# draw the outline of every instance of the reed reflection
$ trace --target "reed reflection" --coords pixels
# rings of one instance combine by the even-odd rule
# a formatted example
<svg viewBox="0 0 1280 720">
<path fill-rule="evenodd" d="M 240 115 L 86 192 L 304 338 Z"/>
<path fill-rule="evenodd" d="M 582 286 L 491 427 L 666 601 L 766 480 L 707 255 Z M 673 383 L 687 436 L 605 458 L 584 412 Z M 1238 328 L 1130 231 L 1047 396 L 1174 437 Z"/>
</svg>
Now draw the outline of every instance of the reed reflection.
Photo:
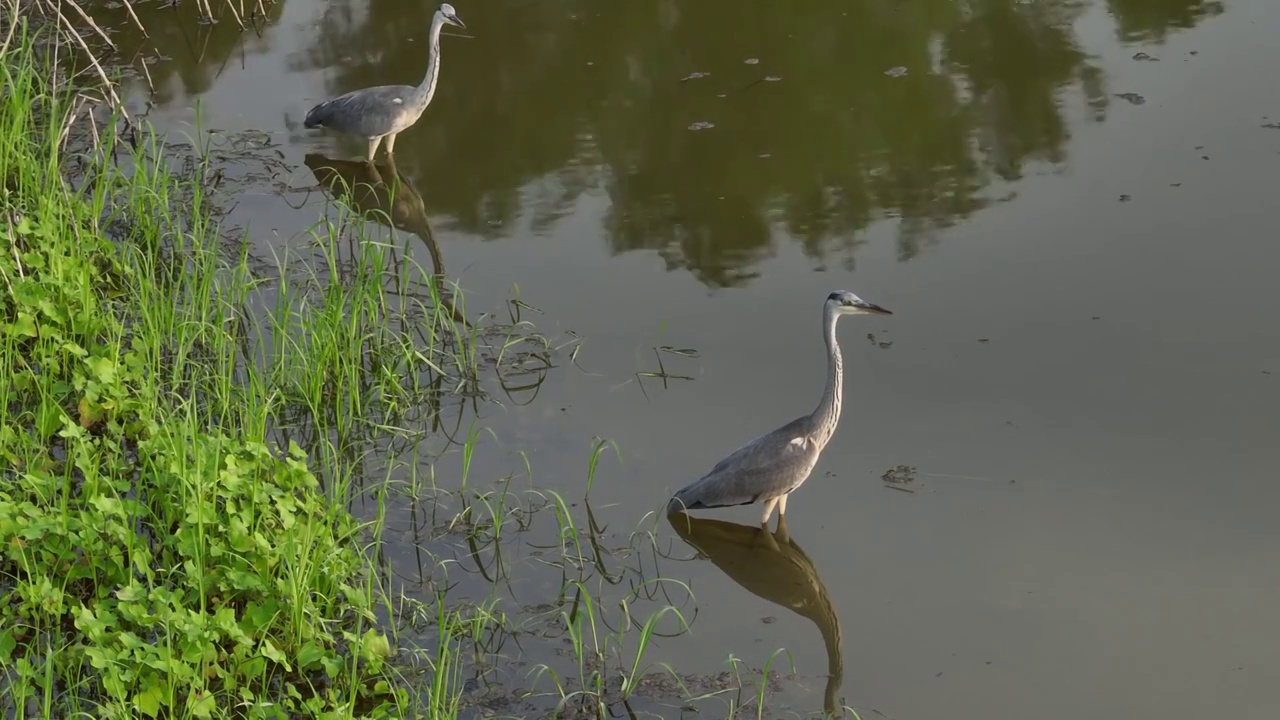
<svg viewBox="0 0 1280 720">
<path fill-rule="evenodd" d="M 322 191 L 332 199 L 344 205 L 365 219 L 395 230 L 411 234 L 419 238 L 427 248 L 437 291 L 450 309 L 455 322 L 468 325 L 466 319 L 457 307 L 443 282 L 444 266 L 439 246 L 433 234 L 423 198 L 412 183 L 396 168 L 394 159 L 389 159 L 380 166 L 369 162 L 334 159 L 318 153 L 309 153 L 304 159 L 305 164 L 312 172 Z"/>
<path fill-rule="evenodd" d="M 394 286 L 386 291 L 400 298 L 415 298 L 418 308 L 444 309 L 456 327 L 450 329 L 450 333 L 478 331 L 488 339 L 495 332 L 507 333 L 499 326 L 479 327 L 468 319 L 461 293 L 456 293 L 456 284 L 446 278 L 441 249 L 434 235 L 423 198 L 409 178 L 399 171 L 392 157 L 380 164 L 331 158 L 319 153 L 309 153 L 303 160 L 315 178 L 321 191 L 365 220 L 418 237 L 426 247 L 432 268 L 426 279 L 426 288 L 406 278 L 406 273 L 392 272 L 387 274 Z M 498 378 L 498 389 L 516 405 L 526 405 L 532 402 L 541 388 L 547 372 L 553 365 L 540 350 L 528 350 L 513 342 L 513 336 L 503 334 L 503 369 Z M 390 267 L 404 267 L 399 259 L 393 257 Z M 411 272 L 408 277 L 416 277 L 419 273 Z"/>
<path fill-rule="evenodd" d="M 813 622 L 821 635 L 828 659 L 828 680 L 824 691 L 823 706 L 827 715 L 835 715 L 840 708 L 836 698 L 843 679 L 843 661 L 840 623 L 829 594 L 812 560 L 790 536 L 785 517 L 780 517 L 776 531 L 770 532 L 762 527 L 709 518 L 695 517 L 682 511 L 667 515 L 668 523 L 683 540 L 701 553 L 732 580 L 754 595 L 785 608 Z"/>
<path fill-rule="evenodd" d="M 414 186 L 397 169 L 393 159 L 389 159 L 380 167 L 370 162 L 333 159 L 318 153 L 310 153 L 303 159 L 322 189 L 333 199 L 349 207 L 363 217 L 393 229 L 414 234 L 427 246 L 435 275 L 442 275 L 444 271 L 441 254 L 433 235 L 423 199 Z"/>
</svg>

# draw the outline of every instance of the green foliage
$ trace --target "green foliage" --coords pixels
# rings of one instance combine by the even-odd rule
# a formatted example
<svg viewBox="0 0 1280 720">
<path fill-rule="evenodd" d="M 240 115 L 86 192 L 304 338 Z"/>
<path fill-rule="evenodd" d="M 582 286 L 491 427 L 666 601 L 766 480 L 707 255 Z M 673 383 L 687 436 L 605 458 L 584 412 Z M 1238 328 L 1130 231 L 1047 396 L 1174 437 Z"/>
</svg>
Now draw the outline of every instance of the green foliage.
<svg viewBox="0 0 1280 720">
<path fill-rule="evenodd" d="M 324 491 L 297 444 L 282 453 L 265 445 L 263 432 L 245 433 L 245 417 L 265 415 L 262 406 L 232 413 L 244 393 L 228 389 L 224 362 L 194 392 L 182 361 L 199 351 L 223 361 L 234 352 L 213 302 L 190 303 L 200 284 L 180 283 L 157 255 L 162 247 L 211 245 L 217 231 L 190 219 L 181 227 L 159 220 L 154 204 L 200 192 L 162 172 L 112 173 L 105 152 L 79 188 L 63 181 L 60 141 L 71 99 L 50 94 L 32 42 L 20 36 L 0 57 L 0 86 L 13 89 L 0 99 L 0 464 L 0 715 L 58 717 L 399 717 L 407 695 L 389 677 L 390 640 L 374 625 L 374 593 L 358 543 L 361 526 Z M 125 239 L 111 240 L 104 229 L 109 221 L 129 225 Z"/>
</svg>

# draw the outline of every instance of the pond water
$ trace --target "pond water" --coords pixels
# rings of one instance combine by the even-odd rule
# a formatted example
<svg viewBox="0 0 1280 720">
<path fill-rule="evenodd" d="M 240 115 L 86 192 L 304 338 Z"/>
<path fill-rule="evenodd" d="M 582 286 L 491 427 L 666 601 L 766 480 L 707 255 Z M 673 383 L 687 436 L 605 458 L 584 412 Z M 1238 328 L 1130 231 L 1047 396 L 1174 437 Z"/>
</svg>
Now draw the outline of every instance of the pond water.
<svg viewBox="0 0 1280 720">
<path fill-rule="evenodd" d="M 644 662 L 668 662 L 683 673 L 718 674 L 731 656 L 762 669 L 777 648 L 790 650 L 797 677 L 778 684 L 789 713 L 821 711 L 827 691 L 868 718 L 1277 717 L 1280 713 L 1280 646 L 1268 632 L 1280 603 L 1280 336 L 1275 196 L 1280 165 L 1280 87 L 1268 73 L 1280 64 L 1280 4 L 1270 0 L 919 0 L 807 3 L 647 0 L 454 3 L 468 29 L 445 31 L 439 91 L 421 121 L 397 140 L 395 165 L 421 204 L 402 225 L 431 238 L 409 251 L 460 284 L 475 315 L 519 295 L 540 332 L 582 339 L 574 362 L 562 362 L 533 390 L 466 407 L 452 422 L 481 434 L 467 480 L 479 488 L 514 473 L 513 487 L 557 490 L 581 514 L 594 436 L 616 442 L 595 471 L 590 508 L 607 542 L 631 549 L 603 557 L 590 586 L 610 608 L 649 572 L 687 583 L 696 599 L 646 599 L 682 606 L 691 630 L 648 647 Z M 257 33 L 196 24 L 193 3 L 136 5 L 152 37 L 142 40 L 119 9 L 99 12 L 123 48 L 157 48 L 149 119 L 172 135 L 252 131 L 284 167 L 268 182 L 246 182 L 228 222 L 246 228 L 253 253 L 271 259 L 325 212 L 307 159 L 361 160 L 363 141 L 301 128 L 312 104 L 357 87 L 420 80 L 432 5 L 381 0 L 278 0 Z M 757 506 L 701 513 L 702 558 L 654 515 L 669 496 L 743 442 L 812 409 L 824 383 L 820 304 L 833 289 L 849 289 L 895 314 L 841 321 L 846 370 L 844 418 L 815 472 L 788 505 L 788 539 L 773 544 L 755 533 Z M 497 597 L 512 616 L 555 613 L 563 574 L 547 563 L 558 525 L 545 517 L 504 540 L 513 570 Z M 562 639 L 505 645 L 506 665 L 482 679 L 528 688 L 536 663 L 555 663 Z M 417 531 L 401 528 L 387 551 L 410 587 Z M 479 595 L 486 584 L 459 553 L 458 592 Z M 456 485 L 462 453 L 433 460 L 436 482 Z M 680 699 L 656 699 L 649 710 L 673 718 Z M 136 108 L 148 101 L 147 82 L 136 78 L 129 97 Z M 486 713 L 523 714 L 520 704 L 492 705 Z"/>
</svg>

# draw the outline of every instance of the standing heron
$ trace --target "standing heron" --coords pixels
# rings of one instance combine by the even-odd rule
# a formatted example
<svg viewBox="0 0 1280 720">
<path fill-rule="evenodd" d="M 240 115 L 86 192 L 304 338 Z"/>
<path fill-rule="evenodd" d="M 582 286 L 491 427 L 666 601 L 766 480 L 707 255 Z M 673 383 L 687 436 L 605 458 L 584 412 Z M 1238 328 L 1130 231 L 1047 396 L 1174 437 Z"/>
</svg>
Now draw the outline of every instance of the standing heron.
<svg viewBox="0 0 1280 720">
<path fill-rule="evenodd" d="M 788 496 L 806 481 L 837 426 L 842 404 L 842 358 L 836 334 L 836 326 L 840 316 L 861 314 L 888 315 L 892 313 L 847 291 L 836 291 L 829 295 L 823 306 L 824 337 L 828 353 L 828 373 L 825 390 L 815 410 L 749 442 L 716 464 L 709 473 L 676 493 L 668 503 L 668 514 L 683 509 L 701 509 L 763 503 L 761 527 L 767 529 L 774 507 L 778 507 L 780 524 L 785 511 Z"/>
<path fill-rule="evenodd" d="M 429 53 L 426 73 L 421 84 L 415 87 L 406 85 L 387 85 L 355 90 L 317 105 L 310 110 L 303 121 L 306 128 L 328 128 L 368 139 L 368 161 L 372 162 L 381 141 L 386 138 L 386 153 L 392 156 L 396 135 L 416 123 L 432 100 L 437 85 L 440 63 L 439 39 L 443 25 L 450 24 L 465 28 L 464 24 L 457 16 L 452 5 L 445 3 L 434 14 L 429 34 Z"/>
</svg>

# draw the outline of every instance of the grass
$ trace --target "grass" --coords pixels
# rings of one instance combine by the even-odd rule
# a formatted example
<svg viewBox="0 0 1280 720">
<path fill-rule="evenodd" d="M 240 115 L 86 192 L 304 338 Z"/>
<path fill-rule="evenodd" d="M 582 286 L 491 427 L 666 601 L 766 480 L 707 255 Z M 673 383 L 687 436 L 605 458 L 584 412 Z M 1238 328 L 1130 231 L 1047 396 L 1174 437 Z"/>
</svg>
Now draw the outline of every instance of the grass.
<svg viewBox="0 0 1280 720">
<path fill-rule="evenodd" d="M 732 679 L 708 691 L 651 656 L 663 637 L 687 631 L 692 593 L 686 583 L 662 578 L 656 529 L 609 534 L 588 502 L 610 442 L 592 439 L 581 499 L 536 487 L 526 458 L 527 487 L 513 477 L 475 477 L 483 427 L 445 427 L 446 408 L 485 401 L 490 385 L 542 377 L 562 351 L 578 351 L 541 336 L 523 316 L 535 308 L 516 297 L 505 320 L 470 313 L 463 292 L 371 232 L 358 214 L 340 205 L 314 226 L 305 249 L 284 251 L 266 271 L 249 256 L 247 243 L 225 236 L 207 178 L 215 175 L 201 147 L 175 165 L 178 147 L 87 106 L 85 96 L 58 82 L 62 34 L 39 38 L 18 22 L 0 33 L 0 204 L 0 584 L 0 716 L 185 718 L 392 717 L 459 718 L 502 707 L 512 714 L 632 715 L 656 694 L 667 703 L 721 698 L 729 716 L 764 713 L 766 681 L 751 698 L 749 670 L 731 658 Z M 546 611 L 529 612 L 515 605 L 511 577 L 532 567 L 558 592 Z M 405 579 L 402 543 L 387 536 L 413 529 L 418 573 Z M 511 559 L 535 535 L 555 539 L 533 563 Z M 457 454 L 457 476 L 444 481 L 435 474 L 443 447 Z M 511 652 L 540 660 L 522 670 Z"/>
<path fill-rule="evenodd" d="M 0 712 L 13 717 L 176 717 L 330 715 L 401 716 L 406 697 L 385 665 L 390 643 L 374 621 L 380 597 L 363 554 L 364 528 L 334 500 L 347 491 L 332 473 L 323 485 L 298 443 L 269 447 L 270 430 L 295 393 L 343 392 L 346 375 L 330 380 L 319 368 L 288 366 L 292 383 L 281 383 L 278 373 L 253 370 L 239 359 L 245 295 L 253 286 L 242 258 L 228 262 L 218 251 L 220 239 L 198 184 L 170 175 L 154 138 L 132 156 L 126 172 L 109 159 L 124 144 L 109 135 L 72 152 L 63 132 L 76 98 L 55 92 L 47 81 L 50 60 L 20 25 L 0 58 L 6 93 L 0 106 L 0 205 L 6 242 L 0 268 L 6 293 L 0 309 L 0 373 L 7 379 L 0 403 L 0 452 L 8 466 L 0 481 L 0 666 L 5 668 Z M 317 332 L 334 332 L 327 305 L 308 316 Z M 85 169 L 74 187 L 62 175 L 74 152 Z M 325 334 L 331 349 L 346 337 Z"/>
</svg>

